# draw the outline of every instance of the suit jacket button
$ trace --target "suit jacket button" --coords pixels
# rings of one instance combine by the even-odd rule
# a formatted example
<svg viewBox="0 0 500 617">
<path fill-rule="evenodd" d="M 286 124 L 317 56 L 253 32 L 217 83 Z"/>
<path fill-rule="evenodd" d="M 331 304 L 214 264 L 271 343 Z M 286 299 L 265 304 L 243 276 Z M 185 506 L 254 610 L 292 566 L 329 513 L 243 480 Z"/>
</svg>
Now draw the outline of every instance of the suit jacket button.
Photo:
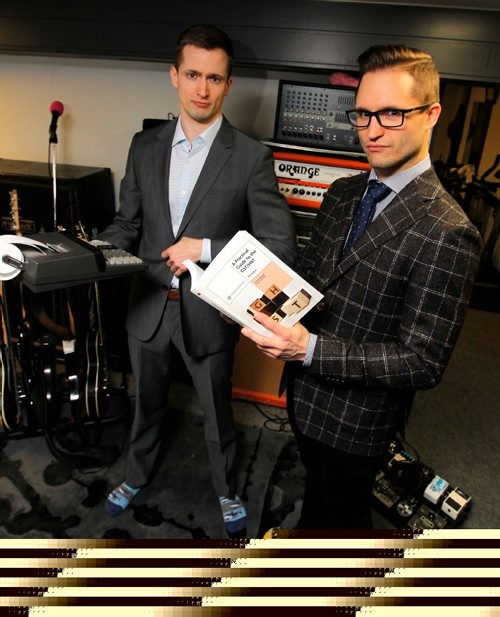
<svg viewBox="0 0 500 617">
<path fill-rule="evenodd" d="M 161 289 L 164 291 L 168 291 L 169 287 L 168 285 L 164 284 L 161 287 Z"/>
<path fill-rule="evenodd" d="M 326 310 L 327 307 L 325 302 L 321 301 L 317 304 L 316 308 L 320 311 L 322 311 Z"/>
</svg>

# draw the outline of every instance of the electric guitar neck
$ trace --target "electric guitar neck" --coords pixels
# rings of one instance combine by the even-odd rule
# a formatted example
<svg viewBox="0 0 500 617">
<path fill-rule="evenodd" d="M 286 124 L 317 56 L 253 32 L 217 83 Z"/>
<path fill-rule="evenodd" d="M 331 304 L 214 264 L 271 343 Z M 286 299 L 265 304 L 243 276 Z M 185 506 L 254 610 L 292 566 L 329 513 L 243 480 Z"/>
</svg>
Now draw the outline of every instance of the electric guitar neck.
<svg viewBox="0 0 500 617">
<path fill-rule="evenodd" d="M 109 397 L 109 376 L 104 341 L 99 285 L 96 281 L 89 285 L 89 330 L 86 337 L 86 362 L 85 405 L 86 414 L 89 419 L 96 420 L 101 418 Z M 81 223 L 80 228 L 83 239 L 88 241 L 88 237 Z"/>
</svg>

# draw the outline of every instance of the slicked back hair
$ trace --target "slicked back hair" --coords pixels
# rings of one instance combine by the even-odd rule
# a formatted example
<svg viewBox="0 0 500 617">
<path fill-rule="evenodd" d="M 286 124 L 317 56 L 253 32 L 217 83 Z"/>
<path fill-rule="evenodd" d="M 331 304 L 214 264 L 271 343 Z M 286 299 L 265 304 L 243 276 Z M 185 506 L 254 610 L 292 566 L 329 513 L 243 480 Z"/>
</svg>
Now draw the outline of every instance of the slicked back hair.
<svg viewBox="0 0 500 617">
<path fill-rule="evenodd" d="M 408 72 L 415 79 L 415 93 L 424 103 L 439 102 L 439 73 L 431 55 L 418 49 L 401 44 L 387 45 L 373 46 L 369 48 L 359 56 L 358 61 L 361 78 L 365 73 L 388 69 L 399 69 Z"/>
</svg>

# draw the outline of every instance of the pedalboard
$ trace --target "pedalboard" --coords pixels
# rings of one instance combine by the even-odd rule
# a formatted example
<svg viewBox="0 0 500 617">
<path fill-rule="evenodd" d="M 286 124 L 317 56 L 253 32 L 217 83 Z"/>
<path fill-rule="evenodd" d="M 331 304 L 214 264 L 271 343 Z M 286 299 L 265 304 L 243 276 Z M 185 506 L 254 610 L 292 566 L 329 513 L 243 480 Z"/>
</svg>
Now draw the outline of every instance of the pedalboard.
<svg viewBox="0 0 500 617">
<path fill-rule="evenodd" d="M 417 458 L 404 449 L 403 444 L 395 440 L 389 447 L 385 464 L 376 476 L 372 492 L 373 507 L 398 528 L 423 529 L 442 529 L 446 527 L 454 527 L 462 521 L 470 508 L 473 499 L 458 487 L 451 489 L 449 483 L 443 478 L 435 474 L 431 468 L 417 460 Z"/>
<path fill-rule="evenodd" d="M 353 88 L 280 80 L 279 87 L 274 139 L 278 142 L 300 146 L 316 147 L 347 152 L 361 152 L 362 150 L 355 128 L 350 125 L 345 111 L 355 108 L 355 92 Z"/>
</svg>

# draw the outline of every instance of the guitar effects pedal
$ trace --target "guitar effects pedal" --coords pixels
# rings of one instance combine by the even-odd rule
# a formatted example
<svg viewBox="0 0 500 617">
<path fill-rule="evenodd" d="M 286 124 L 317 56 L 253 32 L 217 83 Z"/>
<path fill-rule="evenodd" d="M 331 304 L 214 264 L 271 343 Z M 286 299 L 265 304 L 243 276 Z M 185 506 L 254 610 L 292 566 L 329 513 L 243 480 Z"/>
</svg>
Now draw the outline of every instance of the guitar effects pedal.
<svg viewBox="0 0 500 617">
<path fill-rule="evenodd" d="M 422 503 L 416 512 L 408 522 L 408 526 L 413 529 L 441 529 L 447 526 L 447 519 L 433 510 L 428 506 Z"/>
<path fill-rule="evenodd" d="M 442 511 L 451 518 L 456 521 L 462 517 L 470 506 L 471 504 L 471 497 L 458 488 L 455 488 L 446 496 L 441 507 Z"/>
<path fill-rule="evenodd" d="M 441 477 L 436 475 L 432 480 L 427 486 L 424 492 L 424 496 L 427 500 L 433 504 L 437 504 L 442 498 L 449 487 L 449 483 Z"/>
</svg>

